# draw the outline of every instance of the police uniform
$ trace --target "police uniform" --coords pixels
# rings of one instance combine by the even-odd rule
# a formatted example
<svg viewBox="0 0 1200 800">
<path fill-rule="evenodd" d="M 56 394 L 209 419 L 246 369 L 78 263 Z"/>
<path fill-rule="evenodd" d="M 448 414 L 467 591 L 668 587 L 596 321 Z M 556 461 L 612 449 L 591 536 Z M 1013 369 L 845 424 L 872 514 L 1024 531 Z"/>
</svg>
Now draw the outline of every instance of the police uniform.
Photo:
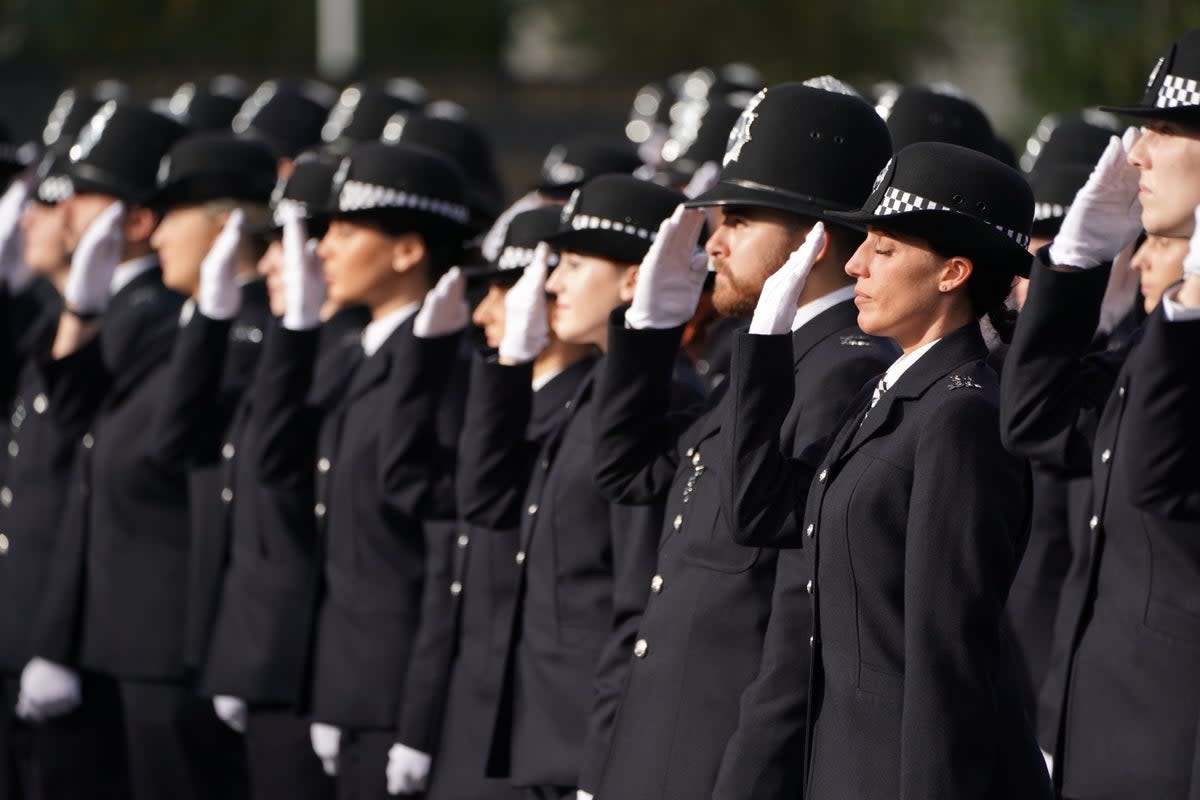
<svg viewBox="0 0 1200 800">
<path fill-rule="evenodd" d="M 441 705 L 421 696 L 409 704 L 408 665 L 424 624 L 445 624 L 439 615 L 430 620 L 423 613 L 427 556 L 447 534 L 443 525 L 427 531 L 426 521 L 446 519 L 446 510 L 433 507 L 440 449 L 433 426 L 444 388 L 456 363 L 458 334 L 422 340 L 413 333 L 414 306 L 368 357 L 360 348 L 344 366 L 341 397 L 329 410 L 313 409 L 298 393 L 272 411 L 271 427 L 258 442 L 262 469 L 283 464 L 298 447 L 315 445 L 314 513 L 320 544 L 323 589 L 317 611 L 311 670 L 311 709 L 315 720 L 342 728 L 337 781 L 338 797 L 386 797 L 385 769 L 398 718 L 406 714 L 403 727 L 427 738 L 434 729 L 428 713 Z M 460 172 L 449 162 L 422 149 L 366 142 L 353 148 L 335 176 L 336 213 L 405 214 L 416 230 L 443 237 L 462 235 L 467 220 Z M 280 329 L 281 365 L 312 363 L 301 333 Z M 427 753 L 433 744 L 424 740 L 404 743 Z"/>
<path fill-rule="evenodd" d="M 725 747 L 738 722 L 738 698 L 757 673 L 776 577 L 776 555 L 756 535 L 739 540 L 717 487 L 730 462 L 718 444 L 727 400 L 719 387 L 699 420 L 668 416 L 663 389 L 681 331 L 626 330 L 616 317 L 610 327 L 610 355 L 598 392 L 597 483 L 611 498 L 627 502 L 666 502 L 666 519 L 628 683 L 597 792 L 599 798 L 690 798 L 710 796 Z M 764 206 L 811 216 L 860 204 L 890 152 L 886 129 L 870 107 L 856 98 L 795 83 L 771 88 L 752 100 L 735 128 L 721 181 L 695 204 Z M 804 388 L 791 409 L 786 435 L 788 448 L 826 435 L 838 419 L 847 400 L 893 357 L 892 346 L 863 335 L 855 324 L 853 308 L 842 297 L 796 331 L 795 370 L 818 371 L 823 379 Z"/>
<path fill-rule="evenodd" d="M 1134 473 L 1144 462 L 1132 453 L 1144 446 L 1126 409 L 1146 387 L 1138 379 L 1142 359 L 1154 358 L 1137 342 L 1123 365 L 1109 353 L 1085 358 L 1107 280 L 1107 269 L 1065 272 L 1037 263 L 1004 376 L 1004 427 L 1007 444 L 1031 458 L 1092 477 L 1092 514 L 1088 523 L 1090 552 L 1085 587 L 1062 612 L 1066 662 L 1059 685 L 1059 718 L 1054 730 L 1055 780 L 1064 797 L 1185 797 L 1192 789 L 1198 695 L 1194 678 L 1200 666 L 1200 629 L 1195 590 L 1200 560 L 1195 548 L 1195 522 L 1161 515 L 1134 503 Z M 1156 119 L 1195 119 L 1200 98 L 1175 100 L 1179 82 L 1200 76 L 1200 32 L 1193 31 L 1176 43 L 1154 69 L 1143 105 L 1115 110 Z M 1061 343 L 1047 352 L 1045 341 Z"/>
<path fill-rule="evenodd" d="M 472 505 L 473 495 L 466 479 L 456 480 L 458 523 L 449 573 L 442 585 L 449 615 L 454 620 L 452 660 L 449 666 L 444 707 L 426 799 L 433 800 L 515 800 L 524 795 L 506 780 L 486 778 L 486 760 L 494 714 L 498 701 L 509 625 L 515 600 L 518 569 L 515 561 L 520 533 L 512 527 L 500 528 L 497 514 L 502 510 L 490 502 Z M 533 249 L 544 236 L 557 231 L 560 214 L 557 208 L 540 208 L 516 214 L 507 227 L 501 247 L 493 263 L 465 270 L 472 283 L 515 280 L 532 260 Z M 594 359 L 585 358 L 567 367 L 534 392 L 526 434 L 526 453 L 533 453 L 557 426 L 580 381 L 589 373 Z M 459 465 L 469 464 L 469 441 L 460 441 Z"/>
<path fill-rule="evenodd" d="M 794 515 L 799 523 L 785 541 L 811 551 L 812 624 L 805 797 L 1050 797 L 1050 784 L 1021 702 L 1016 666 L 1000 623 L 1004 600 L 1024 547 L 1028 509 L 1028 476 L 1025 464 L 1002 449 L 998 427 L 999 386 L 978 326 L 973 321 L 899 360 L 877 385 L 868 384 L 852 403 L 836 433 L 795 458 L 781 458 L 775 445 L 791 385 L 777 369 L 789 350 L 786 337 L 740 335 L 736 340 L 729 420 L 723 430 L 732 463 L 729 506 L 736 526 L 773 524 L 786 531 Z M 1005 253 L 993 269 L 1019 270 L 1032 211 L 1032 196 L 1020 175 L 987 157 L 954 145 L 923 142 L 899 152 L 884 172 L 862 211 L 834 217 L 909 231 L 923 238 L 959 225 L 977 239 L 972 252 Z M 902 195 L 910 202 L 896 205 L 890 198 Z M 792 643 L 793 659 L 805 658 Z M 971 211 L 951 212 L 951 203 Z"/>
<path fill-rule="evenodd" d="M 597 364 L 580 380 L 557 425 L 534 454 L 525 438 L 532 399 L 532 367 L 477 361 L 473 380 L 460 476 L 472 509 L 493 508 L 489 528 L 519 527 L 517 596 L 507 633 L 501 692 L 489 752 L 488 775 L 504 777 L 539 796 L 560 797 L 579 788 L 591 791 L 603 759 L 651 575 L 661 508 L 621 506 L 607 502 L 597 491 L 592 478 Z M 544 239 L 554 247 L 626 263 L 640 262 L 650 245 L 651 234 L 684 198 L 681 193 L 627 176 L 610 174 L 585 183 L 564 211 L 562 230 Z M 685 404 L 699 395 L 675 386 L 674 400 Z"/>
</svg>

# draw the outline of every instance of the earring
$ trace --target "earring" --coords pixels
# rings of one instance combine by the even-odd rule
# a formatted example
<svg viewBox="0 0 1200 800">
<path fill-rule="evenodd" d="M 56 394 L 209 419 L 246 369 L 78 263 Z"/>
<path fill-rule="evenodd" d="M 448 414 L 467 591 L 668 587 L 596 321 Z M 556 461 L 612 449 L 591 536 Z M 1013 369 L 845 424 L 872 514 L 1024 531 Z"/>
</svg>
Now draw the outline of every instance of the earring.
<svg viewBox="0 0 1200 800">
<path fill-rule="evenodd" d="M 939 287 L 939 291 L 944 292 L 948 291 L 948 286 L 945 284 L 940 284 Z"/>
</svg>

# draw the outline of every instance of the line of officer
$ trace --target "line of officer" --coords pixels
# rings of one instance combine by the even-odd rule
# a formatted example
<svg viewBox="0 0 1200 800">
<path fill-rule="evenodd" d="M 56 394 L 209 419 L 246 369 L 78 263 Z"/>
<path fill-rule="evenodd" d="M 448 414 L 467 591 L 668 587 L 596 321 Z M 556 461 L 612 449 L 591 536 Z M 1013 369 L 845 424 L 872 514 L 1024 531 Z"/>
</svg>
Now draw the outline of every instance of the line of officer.
<svg viewBox="0 0 1200 800">
<path fill-rule="evenodd" d="M 1064 797 L 1182 797 L 1194 790 L 1197 686 L 1194 678 L 1200 658 L 1195 589 L 1200 562 L 1195 546 L 1197 523 L 1164 516 L 1134 504 L 1132 452 L 1142 444 L 1134 439 L 1126 408 L 1144 388 L 1137 380 L 1140 360 L 1151 357 L 1135 342 L 1123 366 L 1114 354 L 1086 357 L 1113 259 L 1144 230 L 1152 235 L 1186 238 L 1192 234 L 1200 190 L 1195 169 L 1200 123 L 1200 94 L 1193 90 L 1200 75 L 1200 31 L 1192 31 L 1176 42 L 1154 68 L 1142 104 L 1109 109 L 1146 120 L 1146 129 L 1127 131 L 1124 142 L 1114 138 L 1071 207 L 1053 244 L 1040 254 L 1004 373 L 1003 427 L 1008 446 L 1034 460 L 1092 477 L 1092 504 L 1086 586 L 1061 613 L 1066 623 L 1058 632 L 1068 660 L 1063 669 L 1052 750 L 1055 783 Z"/>
<path fill-rule="evenodd" d="M 666 502 L 667 514 L 633 665 L 597 795 L 602 798 L 695 798 L 711 794 L 727 743 L 738 724 L 738 697 L 756 676 L 776 579 L 776 556 L 752 537 L 738 540 L 713 478 L 728 462 L 717 444 L 727 400 L 713 400 L 697 422 L 669 416 L 663 390 L 683 325 L 693 313 L 705 277 L 705 260 L 691 261 L 698 228 L 690 211 L 672 223 L 666 242 L 647 261 L 631 311 L 610 326 L 611 355 L 600 388 L 596 481 L 612 498 L 629 502 Z M 832 210 L 857 208 L 891 151 L 886 127 L 869 105 L 852 95 L 796 84 L 784 84 L 765 90 L 749 103 L 732 132 L 719 183 L 690 204 L 716 208 L 718 223 L 705 247 L 718 272 L 712 300 L 720 312 L 740 317 L 752 309 L 765 279 L 782 265 L 816 220 Z M 864 336 L 858 328 L 840 263 L 856 243 L 855 233 L 845 231 L 800 311 L 792 310 L 788 328 L 795 326 L 795 370 L 808 363 L 827 378 L 799 392 L 784 438 L 789 448 L 827 434 L 856 390 L 891 360 L 891 346 Z M 804 574 L 804 561 L 796 561 L 787 571 Z"/>
</svg>

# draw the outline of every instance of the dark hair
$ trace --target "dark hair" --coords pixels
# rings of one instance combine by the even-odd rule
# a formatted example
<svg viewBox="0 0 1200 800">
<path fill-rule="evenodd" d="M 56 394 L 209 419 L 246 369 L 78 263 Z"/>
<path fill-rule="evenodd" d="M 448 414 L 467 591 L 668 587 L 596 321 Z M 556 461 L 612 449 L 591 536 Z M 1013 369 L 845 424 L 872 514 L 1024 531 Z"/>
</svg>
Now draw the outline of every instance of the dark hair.
<svg viewBox="0 0 1200 800">
<path fill-rule="evenodd" d="M 1015 315 L 1006 305 L 1015 278 L 1008 260 L 993 257 L 987 252 L 971 247 L 950 248 L 944 244 L 931 242 L 930 247 L 943 259 L 959 256 L 970 259 L 974 268 L 965 285 L 974 317 L 978 319 L 986 316 L 1001 339 L 1006 344 L 1010 343 L 1015 327 Z"/>
</svg>

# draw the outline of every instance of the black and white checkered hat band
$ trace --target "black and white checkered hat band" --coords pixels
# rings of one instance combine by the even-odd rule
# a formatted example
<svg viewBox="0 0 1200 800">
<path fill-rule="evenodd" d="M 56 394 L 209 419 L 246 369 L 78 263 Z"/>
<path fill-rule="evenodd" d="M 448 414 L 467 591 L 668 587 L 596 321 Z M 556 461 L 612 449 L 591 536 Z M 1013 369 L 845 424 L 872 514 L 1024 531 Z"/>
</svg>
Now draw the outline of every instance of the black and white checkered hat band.
<svg viewBox="0 0 1200 800">
<path fill-rule="evenodd" d="M 1191 106 L 1200 106 L 1200 83 L 1197 79 L 1185 78 L 1168 75 L 1164 78 L 1154 105 L 1159 108 L 1169 108 Z"/>
<path fill-rule="evenodd" d="M 469 222 L 469 211 L 466 206 L 422 195 L 414 194 L 389 187 L 352 180 L 347 180 L 342 188 L 338 200 L 338 209 L 343 212 L 392 208 L 416 210 L 440 216 L 462 224 Z"/>
<path fill-rule="evenodd" d="M 1035 221 L 1042 221 L 1064 217 L 1070 205 L 1065 205 L 1054 203 L 1043 203 L 1035 203 L 1034 216 Z"/>
<path fill-rule="evenodd" d="M 894 187 L 889 187 L 874 213 L 879 216 L 887 216 L 908 213 L 916 211 L 949 211 L 955 213 L 962 213 L 952 208 L 915 194 L 898 189 Z M 1028 247 L 1030 240 L 1029 235 L 991 223 L 987 223 L 1022 247 Z"/>
<path fill-rule="evenodd" d="M 575 230 L 590 229 L 610 230 L 638 237 L 645 240 L 652 241 L 656 238 L 656 232 L 627 223 L 602 217 L 581 214 L 574 216 L 571 220 L 571 225 Z"/>
<path fill-rule="evenodd" d="M 501 270 L 507 270 L 522 269 L 529 266 L 534 261 L 535 248 L 521 247 L 509 245 L 502 250 L 496 262 L 496 267 Z M 558 263 L 558 255 L 552 252 L 549 256 L 547 266 L 552 267 Z"/>
<path fill-rule="evenodd" d="M 37 190 L 37 197 L 42 203 L 55 204 L 64 201 L 73 195 L 73 185 L 69 177 L 60 175 L 46 178 L 39 183 Z"/>
</svg>

